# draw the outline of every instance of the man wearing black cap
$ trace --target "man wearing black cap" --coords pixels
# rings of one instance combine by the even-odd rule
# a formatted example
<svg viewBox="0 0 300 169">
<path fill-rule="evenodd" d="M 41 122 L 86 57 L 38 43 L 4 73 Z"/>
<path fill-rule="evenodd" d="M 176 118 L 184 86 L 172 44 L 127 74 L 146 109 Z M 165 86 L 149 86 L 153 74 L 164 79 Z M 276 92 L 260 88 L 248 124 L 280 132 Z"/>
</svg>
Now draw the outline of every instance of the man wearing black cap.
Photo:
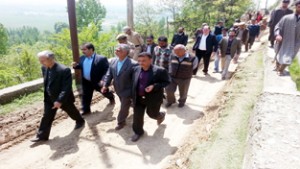
<svg viewBox="0 0 300 169">
<path fill-rule="evenodd" d="M 284 16 L 290 14 L 294 13 L 293 12 L 292 10 L 288 8 L 288 6 L 290 2 L 290 0 L 282 0 L 282 4 L 281 8 L 277 9 L 273 11 L 272 11 L 269 23 L 270 30 L 269 39 L 272 49 L 274 46 L 275 37 L 274 33 L 274 29 L 276 25 L 281 19 Z"/>
<path fill-rule="evenodd" d="M 284 71 L 286 67 L 290 65 L 297 54 L 299 50 L 300 46 L 300 0 L 298 0 L 294 3 L 296 7 L 295 14 L 290 14 L 283 17 L 275 27 L 274 33 L 276 37 L 276 44 L 278 44 L 276 50 L 276 66 L 278 73 L 278 75 L 282 76 L 285 72 Z"/>
</svg>

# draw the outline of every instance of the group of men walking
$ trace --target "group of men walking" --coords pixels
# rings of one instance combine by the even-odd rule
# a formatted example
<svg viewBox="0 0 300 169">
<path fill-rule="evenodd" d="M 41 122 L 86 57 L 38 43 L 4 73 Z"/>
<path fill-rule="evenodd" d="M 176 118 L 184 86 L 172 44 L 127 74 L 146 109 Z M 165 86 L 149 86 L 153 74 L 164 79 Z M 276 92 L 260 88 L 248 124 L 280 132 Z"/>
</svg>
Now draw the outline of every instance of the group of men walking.
<svg viewBox="0 0 300 169">
<path fill-rule="evenodd" d="M 295 1 L 295 13 L 290 9 L 288 7 L 291 1 L 287 0 L 282 0 L 282 4 L 280 8 L 273 11 L 271 14 L 270 23 L 269 21 L 270 33 L 269 38 L 272 49 L 274 46 L 275 53 L 276 53 L 275 57 L 276 65 L 274 70 L 277 71 L 278 75 L 281 76 L 285 75 L 285 71 L 286 67 L 290 65 L 296 56 L 299 51 L 300 45 L 300 0 Z"/>
<path fill-rule="evenodd" d="M 203 24 L 203 28 L 199 29 L 192 49 L 196 56 L 187 52 L 186 46 L 188 41 L 188 37 L 184 32 L 184 28 L 180 27 L 174 36 L 170 45 L 168 43 L 168 38 L 164 36 L 158 37 L 158 44 L 154 43 L 154 37 L 150 35 L 146 39 L 146 45 L 139 34 L 128 27 L 123 28 L 125 34 L 122 34 L 117 37 L 119 43 L 115 51 L 115 57 L 109 62 L 106 57 L 96 54 L 94 45 L 91 43 L 84 43 L 81 47 L 82 55 L 79 63 L 72 63 L 73 69 L 80 69 L 82 76 L 82 113 L 80 114 L 74 103 L 75 99 L 72 89 L 72 77 L 70 68 L 56 62 L 52 51 L 45 51 L 38 53 L 39 60 L 42 65 L 42 69 L 44 80 L 44 112 L 36 138 L 31 141 L 37 142 L 48 140 L 50 134 L 51 126 L 57 110 L 60 108 L 68 113 L 71 118 L 76 121 L 75 129 L 81 128 L 85 122 L 82 117 L 91 113 L 91 101 L 95 90 L 99 92 L 109 100 L 109 104 L 115 104 L 115 97 L 108 87 L 112 84 L 121 104 L 117 119 L 117 125 L 114 130 L 121 130 L 126 124 L 126 120 L 128 116 L 131 105 L 134 113 L 132 126 L 134 134 L 130 140 L 137 141 L 144 133 L 143 125 L 145 111 L 150 118 L 157 120 L 158 126 L 164 121 L 166 113 L 160 111 L 161 105 L 165 96 L 166 102 L 165 107 L 167 108 L 176 103 L 175 93 L 178 87 L 179 91 L 178 107 L 181 108 L 185 106 L 192 77 L 196 74 L 201 60 L 203 58 L 203 70 L 204 75 L 208 75 L 208 69 L 211 57 L 215 57 L 215 65 L 214 72 L 219 72 L 219 62 L 221 59 L 222 79 L 226 79 L 228 68 L 232 59 L 236 62 L 241 52 L 241 48 L 244 43 L 246 52 L 251 47 L 255 39 L 259 34 L 259 27 L 254 19 L 246 28 L 244 23 L 237 23 L 230 29 L 224 28 L 223 23 L 218 21 L 213 33 L 207 24 Z M 295 1 L 296 9 L 295 14 L 283 15 L 288 13 L 286 6 L 287 0 L 282 0 L 283 4 L 282 9 L 276 10 L 272 13 L 270 23 L 270 30 L 272 31 L 270 35 L 271 45 L 275 45 L 273 40 L 275 39 L 277 44 L 276 69 L 281 74 L 286 66 L 290 64 L 298 51 L 300 47 L 300 1 Z M 284 18 L 278 20 L 280 16 Z"/>
</svg>

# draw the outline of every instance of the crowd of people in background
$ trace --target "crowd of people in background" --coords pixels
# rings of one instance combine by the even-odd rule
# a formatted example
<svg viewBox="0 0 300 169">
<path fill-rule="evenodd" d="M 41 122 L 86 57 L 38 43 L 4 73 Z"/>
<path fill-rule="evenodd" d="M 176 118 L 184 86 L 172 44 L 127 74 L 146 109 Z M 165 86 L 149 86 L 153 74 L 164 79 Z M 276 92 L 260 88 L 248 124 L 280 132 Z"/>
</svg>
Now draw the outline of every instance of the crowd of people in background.
<svg viewBox="0 0 300 169">
<path fill-rule="evenodd" d="M 91 113 L 91 102 L 94 91 L 98 91 L 109 100 L 109 104 L 115 104 L 115 97 L 109 86 L 112 84 L 121 104 L 117 119 L 116 130 L 121 130 L 125 125 L 131 105 L 134 113 L 132 126 L 134 133 L 131 140 L 135 142 L 144 134 L 143 124 L 145 111 L 150 118 L 157 120 L 158 126 L 164 121 L 166 113 L 159 111 L 165 97 L 166 101 L 165 107 L 168 108 L 176 103 L 175 91 L 179 89 L 178 108 L 184 107 L 187 99 L 191 79 L 197 75 L 201 60 L 203 60 L 203 76 L 209 76 L 209 67 L 211 58 L 214 58 L 214 73 L 221 73 L 221 80 L 228 78 L 228 69 L 232 61 L 236 64 L 244 46 L 244 52 L 252 51 L 253 43 L 259 41 L 261 33 L 267 28 L 267 21 L 261 12 L 248 12 L 240 19 L 236 19 L 232 26 L 226 27 L 225 21 L 218 21 L 214 27 L 210 27 L 207 23 L 202 23 L 200 28 L 195 33 L 194 43 L 192 47 L 193 52 L 189 52 L 187 45 L 189 39 L 184 27 L 180 27 L 170 42 L 166 36 L 160 36 L 156 39 L 153 35 L 147 35 L 145 44 L 143 37 L 128 26 L 124 27 L 122 33 L 115 38 L 119 43 L 115 51 L 115 57 L 109 61 L 106 57 L 95 53 L 95 46 L 91 43 L 84 43 L 81 47 L 82 55 L 79 63 L 72 63 L 73 69 L 81 69 L 82 79 L 82 114 L 75 108 L 70 69 L 54 61 L 54 54 L 49 51 L 44 51 L 38 54 L 43 69 L 45 92 L 45 112 L 37 136 L 33 141 L 36 142 L 44 140 L 48 140 L 56 109 L 61 108 L 67 112 L 70 117 L 76 121 L 75 130 L 81 127 L 85 124 L 82 117 Z M 295 2 L 296 10 L 295 14 L 288 8 L 289 0 L 283 0 L 281 8 L 273 11 L 269 20 L 270 34 L 269 39 L 272 47 L 276 46 L 276 70 L 281 76 L 284 70 L 292 61 L 299 49 L 300 45 L 300 1 Z"/>
</svg>

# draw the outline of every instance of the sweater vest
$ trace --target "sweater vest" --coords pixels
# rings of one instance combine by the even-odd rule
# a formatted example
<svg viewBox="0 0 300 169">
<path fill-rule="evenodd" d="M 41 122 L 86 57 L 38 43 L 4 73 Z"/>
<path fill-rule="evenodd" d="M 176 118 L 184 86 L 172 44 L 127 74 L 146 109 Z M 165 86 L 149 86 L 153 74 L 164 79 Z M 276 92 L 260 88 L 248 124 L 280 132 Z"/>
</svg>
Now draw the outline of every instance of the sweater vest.
<svg viewBox="0 0 300 169">
<path fill-rule="evenodd" d="M 193 62 L 195 58 L 196 57 L 192 57 L 184 58 L 181 62 L 178 57 L 174 56 L 172 56 L 171 61 L 171 77 L 176 78 L 183 79 L 187 79 L 192 78 L 193 72 Z"/>
</svg>

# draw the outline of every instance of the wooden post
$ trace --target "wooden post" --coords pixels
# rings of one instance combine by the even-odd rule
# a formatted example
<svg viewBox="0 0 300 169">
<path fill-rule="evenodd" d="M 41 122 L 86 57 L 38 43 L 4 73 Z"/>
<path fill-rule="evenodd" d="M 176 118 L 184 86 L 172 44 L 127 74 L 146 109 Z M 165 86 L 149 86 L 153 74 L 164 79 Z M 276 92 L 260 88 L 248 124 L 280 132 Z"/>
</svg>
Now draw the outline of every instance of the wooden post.
<svg viewBox="0 0 300 169">
<path fill-rule="evenodd" d="M 133 0 L 127 0 L 127 25 L 133 29 L 134 31 L 134 11 L 133 4 Z"/>
<path fill-rule="evenodd" d="M 71 41 L 73 57 L 73 61 L 79 63 L 79 50 L 78 39 L 77 30 L 76 15 L 75 0 L 67 0 L 68 12 L 69 21 L 70 31 Z M 81 88 L 80 87 L 81 83 L 81 71 L 77 70 L 75 70 L 75 80 L 77 87 Z"/>
</svg>

